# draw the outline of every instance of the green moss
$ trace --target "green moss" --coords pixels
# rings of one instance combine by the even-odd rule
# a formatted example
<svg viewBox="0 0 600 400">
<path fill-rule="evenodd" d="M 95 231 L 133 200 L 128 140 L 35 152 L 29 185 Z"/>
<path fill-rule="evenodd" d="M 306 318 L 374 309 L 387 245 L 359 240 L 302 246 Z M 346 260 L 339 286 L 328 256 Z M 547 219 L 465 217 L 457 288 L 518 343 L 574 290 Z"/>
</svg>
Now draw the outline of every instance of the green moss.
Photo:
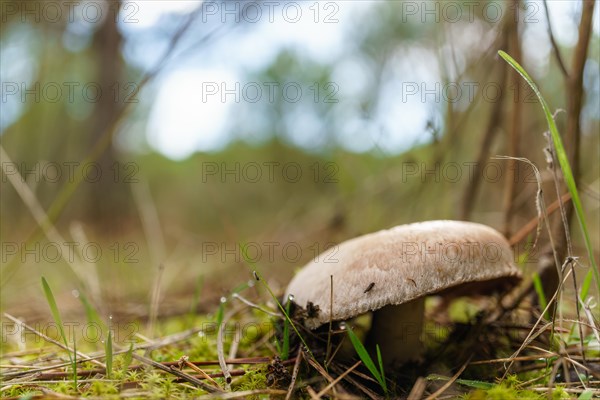
<svg viewBox="0 0 600 400">
<path fill-rule="evenodd" d="M 467 324 L 474 320 L 477 314 L 480 310 L 478 306 L 472 302 L 469 298 L 463 297 L 454 300 L 450 305 L 448 309 L 448 313 L 451 320 L 458 323 L 462 323 Z"/>
<path fill-rule="evenodd" d="M 511 382 L 505 382 L 501 384 L 498 384 L 487 390 L 477 390 L 469 393 L 462 397 L 466 400 L 508 400 L 517 399 L 540 400 L 544 400 L 548 398 L 545 393 L 528 390 L 522 390 L 510 385 L 517 382 L 514 378 Z M 552 400 L 567 399 L 573 398 L 562 387 L 558 386 L 551 391 Z"/>
<path fill-rule="evenodd" d="M 573 397 L 563 389 L 565 388 L 558 386 L 553 390 L 552 395 L 552 399 L 558 400 L 559 399 L 569 399 Z"/>
<path fill-rule="evenodd" d="M 246 374 L 239 379 L 234 382 L 232 389 L 241 391 L 248 390 L 263 389 L 267 387 L 266 382 L 266 374 L 263 368 L 255 369 L 248 370 Z"/>
<path fill-rule="evenodd" d="M 108 395 L 117 395 L 119 392 L 118 386 L 112 382 L 101 380 L 94 380 L 89 386 L 87 390 L 83 395 L 96 396 L 100 396 L 105 397 Z"/>
<path fill-rule="evenodd" d="M 40 394 L 39 391 L 32 391 L 31 388 L 19 386 L 13 386 L 1 392 L 3 393 L 1 394 L 6 397 L 15 397 L 20 396 L 22 400 L 23 399 L 27 399 L 32 397 L 36 395 L 36 394 Z"/>
<path fill-rule="evenodd" d="M 525 399 L 543 399 L 544 397 L 534 392 L 528 391 L 522 391 L 503 385 L 497 385 L 488 390 L 478 390 L 470 393 L 464 398 L 468 400 L 502 400 Z"/>
</svg>

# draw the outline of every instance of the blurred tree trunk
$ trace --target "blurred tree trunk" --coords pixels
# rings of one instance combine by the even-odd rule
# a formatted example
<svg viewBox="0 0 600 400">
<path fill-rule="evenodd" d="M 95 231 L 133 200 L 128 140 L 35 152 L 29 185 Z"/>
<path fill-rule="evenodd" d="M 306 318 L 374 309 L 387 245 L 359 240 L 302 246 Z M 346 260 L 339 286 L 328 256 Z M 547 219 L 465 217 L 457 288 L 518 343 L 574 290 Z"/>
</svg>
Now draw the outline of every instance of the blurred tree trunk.
<svg viewBox="0 0 600 400">
<path fill-rule="evenodd" d="M 122 38 L 117 25 L 121 1 L 107 1 L 106 17 L 94 36 L 92 47 L 93 56 L 97 70 L 96 82 L 102 91 L 91 119 L 91 130 L 89 148 L 91 149 L 106 135 L 111 135 L 111 131 L 121 111 L 126 95 L 123 79 L 124 73 L 124 64 L 121 53 Z M 97 160 L 102 176 L 98 182 L 91 183 L 89 204 L 88 217 L 95 227 L 107 234 L 117 232 L 128 211 L 129 196 L 130 192 L 126 182 L 123 165 L 118 160 L 114 147 L 110 144 Z"/>
<path fill-rule="evenodd" d="M 513 101 L 509 116 L 509 120 L 508 155 L 512 157 L 520 157 L 519 144 L 521 129 L 521 112 L 522 108 L 520 87 L 523 81 L 517 71 L 510 69 L 510 81 L 515 91 L 517 101 Z M 515 159 L 508 159 L 506 165 L 507 174 L 505 179 L 504 204 L 504 214 L 505 218 L 503 232 L 506 237 L 509 237 L 511 233 L 511 223 L 513 216 L 513 203 L 516 190 L 515 171 L 519 166 Z M 508 20 L 507 24 L 508 46 L 510 55 L 521 64 L 522 62 L 522 54 L 520 40 L 518 21 L 520 0 L 514 0 L 514 18 Z"/>
</svg>

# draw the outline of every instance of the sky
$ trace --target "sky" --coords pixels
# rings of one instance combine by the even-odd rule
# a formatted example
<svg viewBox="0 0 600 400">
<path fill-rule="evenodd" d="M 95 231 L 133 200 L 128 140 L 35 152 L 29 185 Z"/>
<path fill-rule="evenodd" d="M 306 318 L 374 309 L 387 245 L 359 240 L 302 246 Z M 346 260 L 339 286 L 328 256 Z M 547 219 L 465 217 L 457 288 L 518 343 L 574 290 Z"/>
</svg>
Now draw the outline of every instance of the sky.
<svg viewBox="0 0 600 400">
<path fill-rule="evenodd" d="M 315 4 L 310 2 L 297 2 L 299 8 L 289 7 L 284 10 L 282 3 L 275 2 L 271 9 L 261 6 L 261 18 L 255 23 L 258 13 L 250 9 L 242 15 L 248 25 L 241 31 L 227 32 L 218 43 L 203 51 L 199 61 L 192 60 L 176 68 L 170 68 L 161 76 L 146 133 L 150 146 L 173 159 L 184 159 L 196 151 L 213 151 L 223 148 L 229 141 L 227 134 L 231 119 L 243 114 L 243 106 L 252 106 L 253 99 L 260 95 L 261 101 L 271 104 L 269 93 L 275 93 L 274 97 L 283 95 L 293 102 L 296 95 L 293 79 L 289 87 L 284 88 L 286 81 L 275 87 L 269 86 L 263 82 L 248 81 L 246 77 L 253 71 L 258 71 L 269 65 L 283 48 L 292 47 L 319 63 L 334 63 L 345 47 L 344 21 L 351 21 L 350 14 L 371 6 L 369 2 L 338 2 L 339 7 L 329 9 L 322 6 L 310 9 Z M 321 122 L 309 113 L 287 116 L 291 142 L 302 147 L 315 142 L 306 132 Z M 179 2 L 151 2 L 144 5 L 155 24 L 160 22 L 161 15 L 183 9 L 178 7 Z M 202 11 L 208 14 L 204 23 L 235 22 L 235 15 L 227 13 L 218 3 L 216 11 L 210 8 Z M 262 121 L 255 113 L 249 123 L 256 123 L 258 131 L 269 121 Z M 302 132 L 294 133 L 294 120 L 302 119 Z M 312 95 L 311 88 L 304 85 L 300 87 L 303 97 Z M 151 24 L 142 26 L 132 25 L 130 34 L 135 35 L 136 29 L 148 29 Z M 344 98 L 344 92 L 335 97 Z"/>
<path fill-rule="evenodd" d="M 374 113 L 366 117 L 357 112 L 356 99 L 367 93 L 373 84 L 368 64 L 353 52 L 347 33 L 363 28 L 363 23 L 378 1 L 361 1 L 231 2 L 227 8 L 222 3 L 184 0 L 125 1 L 119 18 L 121 31 L 125 39 L 123 52 L 127 62 L 144 71 L 150 70 L 159 62 L 183 16 L 201 10 L 194 25 L 182 38 L 173 56 L 153 84 L 151 95 L 142 96 L 140 109 L 149 111 L 146 122 L 135 125 L 151 149 L 175 160 L 185 159 L 197 151 L 217 151 L 231 142 L 231 124 L 241 122 L 248 127 L 248 140 L 260 142 L 270 122 L 261 110 L 274 104 L 268 100 L 272 92 L 293 103 L 299 87 L 302 99 L 295 111 L 284 117 L 283 127 L 289 142 L 308 150 L 318 148 L 322 143 L 324 125 L 317 113 L 319 104 L 304 101 L 318 92 L 320 102 L 328 96 L 338 101 L 334 106 L 333 118 L 337 143 L 349 151 L 360 152 L 382 149 L 390 155 L 432 138 L 426 131 L 427 123 L 440 124 L 444 121 L 439 105 L 419 95 L 400 99 L 398 93 L 406 93 L 406 82 L 419 82 L 428 89 L 435 88 L 442 75 L 436 54 L 426 48 L 407 45 L 400 50 L 393 70 L 384 71 L 387 83 L 382 89 L 380 105 Z M 314 63 L 333 65 L 333 87 L 312 87 L 292 82 L 281 82 L 274 87 L 262 82 L 249 81 L 247 77 L 271 64 L 280 51 L 291 47 Z M 16 29 L 0 40 L 0 67 L 3 82 L 32 81 L 36 74 L 36 64 L 32 59 L 32 30 Z M 523 42 L 526 65 L 533 76 L 543 71 L 551 60 L 546 22 L 541 1 L 528 1 L 523 12 L 524 23 Z M 558 43 L 569 47 L 577 41 L 576 1 L 550 0 L 549 4 L 552 27 Z M 449 24 L 452 41 L 467 49 L 485 45 L 484 29 L 476 24 Z M 89 46 L 93 30 L 82 21 L 78 20 L 69 25 L 62 44 L 74 52 Z M 22 102 L 3 98 L 0 125 L 1 132 L 23 113 Z M 425 3 L 407 1 L 403 9 L 406 18 L 430 18 L 412 7 Z M 214 28 L 221 29 L 209 46 L 199 44 L 199 37 Z M 68 112 L 83 119 L 92 111 L 92 107 L 73 107 Z M 452 17 L 452 1 L 434 3 L 446 5 L 434 15 Z M 594 20 L 594 32 L 600 34 L 600 7 L 596 6 Z M 241 28 L 235 27 L 236 7 L 245 7 L 237 16 L 243 24 Z M 489 20 L 494 18 L 494 7 L 489 7 Z M 121 143 L 140 143 L 126 138 Z M 461 69 L 460 56 L 456 64 Z M 455 76 L 462 71 L 451 71 Z"/>
<path fill-rule="evenodd" d="M 340 101 L 339 108 L 344 107 L 344 102 L 355 94 L 368 89 L 368 79 L 362 71 L 359 58 L 342 57 L 347 54 L 345 35 L 369 8 L 377 5 L 374 1 L 340 1 L 332 3 L 294 2 L 300 6 L 301 18 L 294 6 L 284 11 L 280 2 L 272 2 L 279 6 L 269 9 L 260 4 L 261 10 L 248 9 L 241 17 L 252 24 L 250 29 L 227 35 L 202 61 L 171 68 L 161 77 L 157 96 L 152 108 L 146 135 L 151 147 L 173 159 L 184 159 L 196 151 L 213 151 L 223 148 L 230 139 L 227 135 L 229 122 L 239 114 L 240 104 L 255 98 L 243 90 L 245 85 L 259 86 L 263 96 L 268 89 L 260 82 L 244 82 L 245 72 L 258 70 L 268 65 L 282 48 L 294 47 L 319 63 L 335 65 L 334 76 L 340 89 L 336 96 Z M 426 99 L 412 98 L 398 102 L 399 85 L 397 81 L 385 87 L 382 102 L 391 106 L 380 112 L 375 121 L 358 117 L 341 120 L 337 135 L 339 143 L 348 150 L 357 152 L 368 151 L 379 145 L 390 152 L 400 152 L 431 137 L 423 132 L 432 113 Z M 546 26 L 541 2 L 528 2 L 523 18 L 528 24 L 523 36 L 527 60 L 534 73 L 547 67 L 551 50 L 547 38 Z M 397 73 L 406 81 L 424 82 L 427 88 L 435 87 L 440 72 L 436 66 L 435 55 L 420 47 L 407 50 L 409 56 L 399 60 Z M 573 45 L 577 39 L 577 25 L 574 16 L 574 1 L 548 1 L 552 26 L 557 40 L 561 45 Z M 186 1 L 140 2 L 144 24 L 134 26 L 134 29 L 147 29 L 160 23 L 162 17 L 169 13 L 189 12 L 193 3 Z M 312 130 L 318 132 L 319 120 L 313 114 L 299 112 L 289 116 L 289 127 L 298 126 L 292 121 L 302 121 L 303 130 L 289 129 L 290 142 L 309 149 L 316 140 L 305 132 Z M 233 21 L 236 17 L 217 3 L 205 3 L 203 22 Z M 481 40 L 475 31 L 469 33 L 462 39 Z M 596 33 L 600 32 L 597 6 L 594 27 Z M 416 71 L 411 60 L 421 60 L 421 67 Z M 335 64 L 339 56 L 350 61 Z M 442 119 L 441 113 L 433 112 L 434 116 L 438 121 Z M 227 95 L 227 90 L 237 92 L 239 99 L 232 94 Z M 381 136 L 379 126 L 387 133 Z M 490 19 L 494 18 L 490 10 Z"/>
</svg>

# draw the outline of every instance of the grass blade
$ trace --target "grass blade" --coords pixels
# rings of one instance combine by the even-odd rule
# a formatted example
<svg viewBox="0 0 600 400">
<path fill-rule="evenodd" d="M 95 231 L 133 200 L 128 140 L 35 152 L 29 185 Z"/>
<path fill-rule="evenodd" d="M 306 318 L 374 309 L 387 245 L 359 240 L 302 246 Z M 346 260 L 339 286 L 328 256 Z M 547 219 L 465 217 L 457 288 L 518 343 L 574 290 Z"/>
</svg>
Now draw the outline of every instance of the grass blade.
<svg viewBox="0 0 600 400">
<path fill-rule="evenodd" d="M 106 375 L 108 379 L 112 379 L 113 363 L 113 352 L 112 337 L 112 333 L 109 331 L 107 339 L 105 348 L 106 364 Z"/>
<path fill-rule="evenodd" d="M 282 352 L 282 347 L 279 343 L 279 341 L 275 335 L 274 337 L 274 342 L 275 348 L 278 354 L 281 354 Z"/>
<path fill-rule="evenodd" d="M 465 386 L 477 389 L 486 390 L 492 389 L 496 385 L 493 383 L 483 381 L 463 379 L 456 379 L 455 382 Z M 427 378 L 427 380 L 432 381 L 442 380 L 443 381 L 449 381 L 451 378 L 442 375 L 434 374 L 430 374 Z"/>
<path fill-rule="evenodd" d="M 352 344 L 360 359 L 370 372 L 377 381 L 383 390 L 387 393 L 387 386 L 385 381 L 376 366 L 371 357 L 360 340 L 349 326 L 347 326 L 347 332 Z M 380 357 L 379 353 L 377 357 Z"/>
<path fill-rule="evenodd" d="M 57 326 L 62 339 L 66 347 L 69 348 L 67 338 L 65 334 L 63 325 L 61 317 L 52 291 L 45 278 L 42 276 L 42 284 L 44 292 L 54 320 Z M 73 358 L 72 355 L 68 351 L 69 357 L 72 362 Z"/>
<path fill-rule="evenodd" d="M 471 380 L 461 379 L 457 379 L 456 382 L 464 386 L 465 386 L 478 389 L 488 390 L 494 387 L 494 385 L 488 382 L 483 381 Z"/>
<path fill-rule="evenodd" d="M 289 311 L 288 307 L 284 308 L 269 286 L 264 280 L 259 272 L 256 269 L 252 270 L 252 274 L 257 282 L 260 282 L 265 288 L 284 316 L 284 321 L 287 322 L 288 326 L 291 326 L 294 331 L 304 346 L 305 349 L 313 360 L 317 361 L 312 352 L 304 339 L 289 316 Z M 239 247 L 244 260 L 250 268 L 254 268 L 257 264 L 247 255 L 247 247 L 240 243 Z M 289 329 L 288 332 L 288 351 L 289 353 Z M 283 352 L 283 346 L 282 349 Z"/>
<path fill-rule="evenodd" d="M 226 305 L 227 300 L 224 296 L 220 299 L 219 306 L 217 312 L 215 316 L 216 324 L 217 327 L 219 327 L 223 321 L 224 317 L 225 303 Z"/>
<path fill-rule="evenodd" d="M 583 209 L 571 168 L 560 135 L 549 107 L 533 80 L 518 62 L 505 52 L 501 50 L 497 53 L 514 69 L 524 78 L 535 93 L 539 100 L 544 112 L 549 128 L 558 159 L 564 178 L 566 184 L 570 194 L 584 239 L 589 259 L 591 263 L 594 276 L 596 280 L 598 291 L 600 294 L 600 274 L 596 263 Z M 584 296 L 580 296 L 585 300 L 587 296 L 587 291 Z"/>
<path fill-rule="evenodd" d="M 190 314 L 193 315 L 195 314 L 198 307 L 203 285 L 203 276 L 199 276 L 194 290 L 194 293 L 192 302 L 190 306 Z"/>
<path fill-rule="evenodd" d="M 377 343 L 376 348 L 377 356 L 379 365 L 380 373 L 382 378 L 383 386 L 384 391 L 387 393 L 387 383 L 385 377 L 385 373 L 383 365 L 382 357 L 379 345 Z"/>
<path fill-rule="evenodd" d="M 591 286 L 593 275 L 592 271 L 588 271 L 585 277 L 581 288 L 580 295 L 581 299 L 587 299 L 588 294 Z"/>
<path fill-rule="evenodd" d="M 280 354 L 280 358 L 283 360 L 287 360 L 289 357 L 289 347 L 290 343 L 289 336 L 289 324 L 287 320 L 288 319 L 284 319 L 283 334 L 283 343 L 282 348 Z M 291 306 L 291 301 L 288 301 L 286 305 L 286 312 L 289 316 L 290 312 Z"/>
<path fill-rule="evenodd" d="M 193 328 L 195 324 L 195 319 L 199 304 L 202 291 L 203 283 L 203 277 L 201 274 L 197 279 L 192 300 L 190 305 L 189 314 L 187 318 L 189 328 Z"/>
<path fill-rule="evenodd" d="M 124 358 L 122 369 L 125 372 L 127 372 L 133 360 L 133 352 L 134 350 L 133 343 L 130 343 L 129 350 L 125 353 Z"/>
<path fill-rule="evenodd" d="M 76 343 L 75 332 L 73 332 L 73 351 L 72 364 L 73 376 L 74 388 L 75 392 L 78 392 L 78 383 L 77 378 L 78 380 L 77 365 L 77 354 Z"/>
<path fill-rule="evenodd" d="M 108 327 L 100 317 L 97 311 L 91 304 L 87 298 L 83 293 L 79 293 L 79 299 L 84 307 L 84 309 L 86 314 L 86 318 L 89 324 L 97 324 L 100 328 L 102 332 L 108 331 Z"/>
<path fill-rule="evenodd" d="M 86 318 L 89 323 L 98 322 L 100 321 L 99 315 L 83 293 L 79 293 L 78 297 L 84 308 L 86 314 Z"/>
<path fill-rule="evenodd" d="M 538 273 L 534 273 L 532 279 L 534 288 L 538 297 L 539 305 L 541 310 L 545 310 L 547 306 L 547 300 L 544 293 L 543 286 L 541 279 Z M 548 312 L 544 313 L 544 319 L 545 317 L 547 320 L 551 320 L 548 314 Z"/>
<path fill-rule="evenodd" d="M 263 285 L 269 293 L 272 299 L 273 299 L 284 316 L 285 320 L 292 328 L 304 346 L 305 349 L 308 353 L 312 359 L 316 361 L 316 359 L 306 342 L 291 319 L 288 313 L 281 303 L 277 298 L 269 286 L 258 272 L 259 271 L 254 270 L 253 273 L 255 279 Z"/>
<path fill-rule="evenodd" d="M 582 392 L 578 398 L 580 400 L 591 400 L 593 397 L 594 392 L 590 390 L 585 390 L 587 391 Z"/>
</svg>

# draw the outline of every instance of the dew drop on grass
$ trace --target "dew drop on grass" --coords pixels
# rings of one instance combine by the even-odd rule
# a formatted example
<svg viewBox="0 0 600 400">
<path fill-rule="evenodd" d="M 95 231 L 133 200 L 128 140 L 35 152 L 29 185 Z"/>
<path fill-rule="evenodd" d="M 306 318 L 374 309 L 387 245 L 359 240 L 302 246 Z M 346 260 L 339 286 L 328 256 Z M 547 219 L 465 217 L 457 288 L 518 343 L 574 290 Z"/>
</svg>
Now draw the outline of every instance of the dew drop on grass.
<svg viewBox="0 0 600 400">
<path fill-rule="evenodd" d="M 339 328 L 341 330 L 345 330 L 347 329 L 346 324 L 346 323 L 342 321 L 341 323 L 340 321 Z"/>
<path fill-rule="evenodd" d="M 288 301 L 294 301 L 295 298 L 293 294 L 289 294 L 288 297 Z"/>
<path fill-rule="evenodd" d="M 227 298 L 225 297 L 221 297 L 220 300 L 220 302 L 224 304 L 225 303 L 227 302 Z"/>
</svg>

